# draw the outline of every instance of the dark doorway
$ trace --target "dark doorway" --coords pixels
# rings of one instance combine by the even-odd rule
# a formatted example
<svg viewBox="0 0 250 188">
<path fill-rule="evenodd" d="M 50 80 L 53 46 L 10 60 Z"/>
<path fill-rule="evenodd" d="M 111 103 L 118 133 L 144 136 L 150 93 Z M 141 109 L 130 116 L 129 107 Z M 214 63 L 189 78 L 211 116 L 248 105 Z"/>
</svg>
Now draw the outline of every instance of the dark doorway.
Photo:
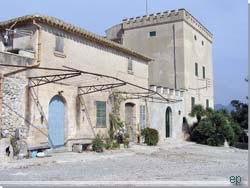
<svg viewBox="0 0 250 188">
<path fill-rule="evenodd" d="M 172 122 L 172 111 L 170 107 L 168 107 L 166 111 L 166 138 L 171 137 Z"/>
</svg>

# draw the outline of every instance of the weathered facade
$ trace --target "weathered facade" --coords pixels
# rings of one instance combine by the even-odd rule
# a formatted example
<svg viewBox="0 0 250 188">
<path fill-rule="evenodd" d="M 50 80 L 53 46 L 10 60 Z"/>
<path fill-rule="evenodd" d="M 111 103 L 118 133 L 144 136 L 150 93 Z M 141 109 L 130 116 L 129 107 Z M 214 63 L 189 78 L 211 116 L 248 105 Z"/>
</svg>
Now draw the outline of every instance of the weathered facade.
<svg viewBox="0 0 250 188">
<path fill-rule="evenodd" d="M 183 139 L 183 119 L 188 117 L 192 105 L 199 103 L 213 108 L 212 41 L 212 35 L 193 17 L 185 10 L 174 11 L 128 19 L 108 30 L 106 39 L 55 18 L 39 15 L 26 16 L 0 23 L 0 93 L 1 131 L 7 137 L 14 136 L 17 132 L 30 148 L 68 146 L 70 151 L 74 143 L 88 143 L 98 134 L 108 138 L 110 127 L 109 113 L 116 113 L 124 123 L 126 131 L 130 136 L 130 141 L 137 141 L 140 130 L 146 127 L 152 127 L 159 131 L 161 142 L 167 138 Z M 114 102 L 114 92 L 119 101 Z"/>
<path fill-rule="evenodd" d="M 158 86 L 170 89 L 180 90 L 184 91 L 184 116 L 191 121 L 189 114 L 194 104 L 201 104 L 205 107 L 209 107 L 213 108 L 214 104 L 212 53 L 212 34 L 195 18 L 187 11 L 184 9 L 180 9 L 176 11 L 175 10 L 132 18 L 124 19 L 122 23 L 111 28 L 106 31 L 107 38 L 120 43 L 125 46 L 137 51 L 150 57 L 154 60 L 149 65 L 149 84 L 153 86 Z"/>
<path fill-rule="evenodd" d="M 14 33 L 11 40 L 11 44 L 4 45 L 4 37 L 2 37 L 1 44 L 2 48 L 0 63 L 19 65 L 29 65 L 35 69 L 18 68 L 14 68 L 1 69 L 1 74 L 3 74 L 3 108 L 1 116 L 2 123 L 1 125 L 2 129 L 7 130 L 9 135 L 14 135 L 17 128 L 19 128 L 30 147 L 52 144 L 56 146 L 67 145 L 70 149 L 72 144 L 78 142 L 89 142 L 97 133 L 107 138 L 109 127 L 109 113 L 112 112 L 112 105 L 109 98 L 112 90 L 96 92 L 89 95 L 79 95 L 80 87 L 85 86 L 103 84 L 111 84 L 109 77 L 113 77 L 117 79 L 124 80 L 144 88 L 148 88 L 148 62 L 150 59 L 133 51 L 97 36 L 79 28 L 50 17 L 40 16 L 29 16 L 16 19 L 15 21 L 4 22 L 0 24 L 2 27 L 9 28 L 12 24 L 16 22 L 15 27 L 16 31 L 26 31 L 26 35 L 22 38 Z M 65 66 L 97 74 L 109 75 L 108 78 L 89 75 L 83 76 L 73 77 L 61 82 L 45 84 L 35 87 L 31 81 L 43 77 L 59 74 L 58 70 L 53 71 L 36 69 L 36 67 L 44 67 L 57 69 L 61 69 Z M 131 123 L 128 131 L 135 140 L 138 131 L 140 122 L 140 107 L 145 105 L 145 100 L 139 99 L 127 98 L 120 103 L 120 117 L 124 122 L 126 114 L 126 106 L 132 105 Z M 138 88 L 132 88 L 126 85 L 118 90 L 127 92 L 131 91 L 136 92 Z M 10 59 L 17 56 L 18 60 L 8 59 L 10 55 Z M 2 36 L 6 32 L 3 29 Z"/>
</svg>

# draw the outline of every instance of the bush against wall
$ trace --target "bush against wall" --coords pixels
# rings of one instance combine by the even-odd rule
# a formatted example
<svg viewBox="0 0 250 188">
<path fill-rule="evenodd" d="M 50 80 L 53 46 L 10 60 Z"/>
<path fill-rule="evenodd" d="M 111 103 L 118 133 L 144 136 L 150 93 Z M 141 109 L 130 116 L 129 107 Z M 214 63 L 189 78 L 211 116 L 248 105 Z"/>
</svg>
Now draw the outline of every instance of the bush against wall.
<svg viewBox="0 0 250 188">
<path fill-rule="evenodd" d="M 142 130 L 141 135 L 144 136 L 144 140 L 145 140 L 144 142 L 148 145 L 157 145 L 157 144 L 159 140 L 159 134 L 157 130 L 155 129 L 150 128 L 146 128 Z"/>
<path fill-rule="evenodd" d="M 101 135 L 97 135 L 96 137 L 92 142 L 92 147 L 93 151 L 98 152 L 103 152 L 104 144 L 100 136 Z"/>
<path fill-rule="evenodd" d="M 198 114 L 202 114 L 199 119 L 197 117 L 197 122 L 195 123 L 191 129 L 190 140 L 200 144 L 202 144 L 214 146 L 221 146 L 224 144 L 225 140 L 231 145 L 238 141 L 239 137 L 242 133 L 242 131 L 239 125 L 233 120 L 228 112 L 224 110 L 213 111 L 209 110 L 209 112 L 203 112 Z"/>
</svg>

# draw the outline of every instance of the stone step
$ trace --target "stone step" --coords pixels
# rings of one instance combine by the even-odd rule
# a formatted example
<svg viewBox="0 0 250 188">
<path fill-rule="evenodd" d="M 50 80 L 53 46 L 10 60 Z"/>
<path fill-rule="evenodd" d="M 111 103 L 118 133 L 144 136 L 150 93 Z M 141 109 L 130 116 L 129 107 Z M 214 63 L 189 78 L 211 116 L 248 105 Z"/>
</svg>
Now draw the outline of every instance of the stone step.
<svg viewBox="0 0 250 188">
<path fill-rule="evenodd" d="M 66 147 L 59 147 L 61 148 L 48 149 L 44 151 L 44 153 L 50 155 L 48 154 L 59 153 L 64 153 L 69 151 L 70 150 Z"/>
</svg>

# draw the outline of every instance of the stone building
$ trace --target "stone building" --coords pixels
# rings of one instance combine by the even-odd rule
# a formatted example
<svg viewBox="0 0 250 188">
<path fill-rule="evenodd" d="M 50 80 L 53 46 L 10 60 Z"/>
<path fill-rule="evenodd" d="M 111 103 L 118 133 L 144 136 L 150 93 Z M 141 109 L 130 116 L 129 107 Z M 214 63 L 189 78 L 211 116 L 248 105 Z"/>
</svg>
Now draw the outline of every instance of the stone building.
<svg viewBox="0 0 250 188">
<path fill-rule="evenodd" d="M 201 104 L 205 107 L 209 107 L 213 108 L 214 104 L 213 76 L 212 55 L 212 34 L 194 17 L 190 13 L 184 9 L 183 9 L 169 11 L 126 19 L 124 19 L 122 23 L 114 26 L 106 31 L 107 38 L 148 56 L 154 60 L 149 65 L 149 85 L 154 86 L 161 87 L 172 90 L 171 89 L 184 91 L 184 109 L 182 113 L 189 121 L 191 124 L 192 120 L 188 115 L 195 104 Z"/>
<path fill-rule="evenodd" d="M 140 130 L 146 127 L 156 128 L 159 132 L 161 142 L 169 137 L 183 140 L 183 118 L 188 116 L 192 105 L 199 103 L 212 107 L 213 103 L 212 68 L 212 35 L 193 17 L 186 11 L 182 9 L 176 12 L 167 12 L 124 20 L 122 24 L 116 25 L 107 31 L 107 38 L 101 37 L 78 27 L 52 17 L 40 15 L 31 15 L 0 22 L 0 110 L 1 116 L 0 133 L 8 137 L 18 134 L 27 144 L 28 148 L 55 147 L 66 146 L 71 150 L 73 145 L 79 143 L 89 143 L 98 134 L 108 138 L 110 127 L 110 113 L 117 115 L 125 125 L 125 130 L 130 136 L 130 140 L 136 142 Z"/>
<path fill-rule="evenodd" d="M 147 91 L 148 87 L 148 66 L 149 58 L 125 47 L 91 33 L 72 25 L 51 17 L 38 15 L 31 15 L 18 18 L 0 23 L 1 33 L 1 41 L 0 64 L 18 65 L 20 67 L 1 66 L 2 84 L 1 92 L 3 97 L 1 102 L 2 106 L 1 117 L 1 130 L 7 130 L 8 135 L 14 135 L 16 130 L 19 129 L 22 136 L 30 147 L 45 146 L 49 144 L 56 147 L 64 145 L 71 147 L 73 143 L 80 142 L 89 142 L 97 134 L 107 136 L 109 128 L 109 114 L 112 110 L 112 106 L 109 98 L 113 89 L 105 90 L 102 88 L 111 86 L 115 87 L 119 81 L 121 87 L 117 89 L 122 92 L 136 92 Z M 138 98 L 127 97 L 120 105 L 120 116 L 121 120 L 129 122 L 126 127 L 132 139 L 136 140 L 136 133 L 139 129 L 138 124 L 146 124 L 146 118 L 141 118 L 145 113 L 145 100 Z M 66 66 L 84 71 L 80 74 L 68 69 L 62 67 Z M 65 75 L 69 79 L 61 80 Z M 81 95 L 81 93 L 91 93 L 88 95 Z M 128 82 L 133 83 L 135 86 L 127 84 Z M 109 75 L 107 77 L 99 75 Z M 93 92 L 98 89 L 101 91 Z"/>
</svg>

